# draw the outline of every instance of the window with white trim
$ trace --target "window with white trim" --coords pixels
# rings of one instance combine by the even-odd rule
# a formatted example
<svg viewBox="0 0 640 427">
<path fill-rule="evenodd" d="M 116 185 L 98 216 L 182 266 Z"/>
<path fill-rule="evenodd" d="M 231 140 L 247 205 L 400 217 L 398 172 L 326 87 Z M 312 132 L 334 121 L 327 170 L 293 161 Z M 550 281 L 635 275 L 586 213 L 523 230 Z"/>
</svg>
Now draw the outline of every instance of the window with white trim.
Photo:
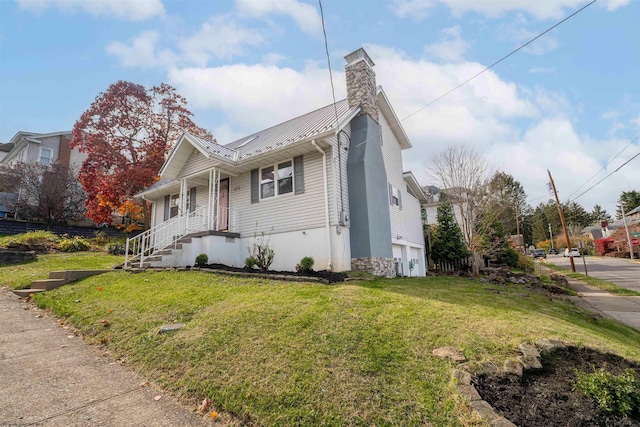
<svg viewBox="0 0 640 427">
<path fill-rule="evenodd" d="M 47 166 L 51 165 L 53 158 L 53 150 L 49 148 L 41 147 L 40 150 L 40 154 L 38 162 L 42 165 Z"/>
<path fill-rule="evenodd" d="M 293 160 L 288 160 L 288 161 L 280 163 L 260 169 L 260 199 L 265 199 L 293 192 L 294 187 L 293 168 Z"/>
<path fill-rule="evenodd" d="M 180 207 L 179 205 L 180 201 L 179 194 L 172 194 L 170 197 L 169 218 L 171 218 L 176 217 L 179 213 Z"/>
</svg>

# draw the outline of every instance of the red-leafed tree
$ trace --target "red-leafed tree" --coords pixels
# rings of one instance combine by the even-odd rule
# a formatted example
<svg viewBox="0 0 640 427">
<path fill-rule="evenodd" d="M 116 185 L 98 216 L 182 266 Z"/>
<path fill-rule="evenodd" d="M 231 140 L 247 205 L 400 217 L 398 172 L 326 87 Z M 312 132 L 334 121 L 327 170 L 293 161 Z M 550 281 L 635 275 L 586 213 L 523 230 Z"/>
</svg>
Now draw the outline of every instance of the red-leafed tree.
<svg viewBox="0 0 640 427">
<path fill-rule="evenodd" d="M 134 195 L 151 185 L 157 180 L 159 171 L 168 153 L 184 130 L 213 141 L 211 133 L 195 124 L 191 119 L 192 114 L 187 108 L 187 101 L 171 85 L 163 84 L 148 89 L 132 82 L 119 81 L 100 94 L 74 125 L 71 145 L 88 154 L 80 169 L 78 177 L 87 195 L 87 215 L 98 223 L 112 223 L 112 212 L 117 210 Z M 147 206 L 143 204 L 145 214 Z"/>
</svg>

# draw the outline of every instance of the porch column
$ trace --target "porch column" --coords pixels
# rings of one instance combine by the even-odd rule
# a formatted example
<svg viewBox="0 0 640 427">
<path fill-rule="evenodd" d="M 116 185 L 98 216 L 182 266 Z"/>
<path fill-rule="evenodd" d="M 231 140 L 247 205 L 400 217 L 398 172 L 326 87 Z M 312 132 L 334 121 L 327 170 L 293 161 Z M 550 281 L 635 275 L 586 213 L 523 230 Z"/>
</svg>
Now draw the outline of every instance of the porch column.
<svg viewBox="0 0 640 427">
<path fill-rule="evenodd" d="M 208 230 L 217 230 L 218 228 L 217 222 L 218 214 L 219 185 L 220 176 L 220 172 L 215 168 L 209 169 L 209 181 L 208 204 Z"/>
</svg>

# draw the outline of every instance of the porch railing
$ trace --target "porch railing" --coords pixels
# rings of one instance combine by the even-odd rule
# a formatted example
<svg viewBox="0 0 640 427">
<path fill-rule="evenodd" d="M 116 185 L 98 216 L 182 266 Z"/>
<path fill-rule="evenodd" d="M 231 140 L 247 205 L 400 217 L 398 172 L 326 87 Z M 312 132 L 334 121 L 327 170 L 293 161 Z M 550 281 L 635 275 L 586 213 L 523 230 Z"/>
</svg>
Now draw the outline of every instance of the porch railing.
<svg viewBox="0 0 640 427">
<path fill-rule="evenodd" d="M 182 214 L 163 222 L 132 238 L 127 239 L 125 250 L 125 259 L 124 268 L 129 268 L 136 264 L 142 268 L 146 259 L 162 249 L 173 247 L 177 244 L 178 240 L 189 234 L 209 230 L 207 229 L 219 230 L 220 228 L 215 218 L 211 227 L 209 225 L 210 212 L 207 206 L 195 209 L 197 210 L 189 213 Z M 234 232 L 236 228 L 236 212 L 235 208 L 224 208 L 220 208 L 226 214 L 228 231 Z M 218 214 L 217 218 L 222 217 Z"/>
</svg>

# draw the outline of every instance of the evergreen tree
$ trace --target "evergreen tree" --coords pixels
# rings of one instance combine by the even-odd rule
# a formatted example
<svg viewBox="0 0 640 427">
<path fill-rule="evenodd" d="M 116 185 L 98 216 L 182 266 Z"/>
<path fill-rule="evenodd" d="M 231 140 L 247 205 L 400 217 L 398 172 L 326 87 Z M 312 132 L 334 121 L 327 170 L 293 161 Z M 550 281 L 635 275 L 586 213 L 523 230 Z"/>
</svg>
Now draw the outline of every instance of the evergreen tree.
<svg viewBox="0 0 640 427">
<path fill-rule="evenodd" d="M 618 205 L 621 203 L 624 203 L 625 213 L 627 213 L 636 207 L 640 206 L 640 192 L 633 190 L 627 192 L 623 191 L 620 196 L 618 200 Z M 622 219 L 622 212 L 620 207 L 618 206 L 616 212 L 616 219 Z"/>
<path fill-rule="evenodd" d="M 462 233 L 454 217 L 452 206 L 450 203 L 443 203 L 437 210 L 437 227 L 434 227 L 432 233 L 432 248 L 431 255 L 434 262 L 445 261 L 455 261 L 469 256 L 469 252 L 464 243 Z"/>
<path fill-rule="evenodd" d="M 611 221 L 612 221 L 612 218 L 610 214 L 604 209 L 599 205 L 596 204 L 593 208 L 593 209 L 590 215 L 591 224 L 595 223 L 602 220 Z"/>
<path fill-rule="evenodd" d="M 499 264 L 504 264 L 516 266 L 518 262 L 518 255 L 510 245 L 502 223 L 496 214 L 490 210 L 486 210 L 483 214 L 479 224 L 482 228 L 482 232 L 477 234 L 482 236 L 480 247 L 483 254 Z"/>
</svg>

